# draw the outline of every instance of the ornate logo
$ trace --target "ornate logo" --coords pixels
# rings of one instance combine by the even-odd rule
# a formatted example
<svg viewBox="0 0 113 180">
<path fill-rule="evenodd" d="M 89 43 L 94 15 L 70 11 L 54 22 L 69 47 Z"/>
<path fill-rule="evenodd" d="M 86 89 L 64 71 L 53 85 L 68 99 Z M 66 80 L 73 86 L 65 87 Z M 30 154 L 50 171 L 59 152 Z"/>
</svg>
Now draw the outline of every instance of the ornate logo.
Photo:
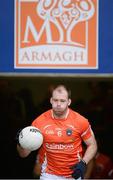
<svg viewBox="0 0 113 180">
<path fill-rule="evenodd" d="M 98 45 L 97 47 L 98 39 L 98 26 L 97 22 L 98 10 L 98 0 L 27 0 L 29 1 L 21 0 L 16 0 L 15 7 L 16 7 L 15 16 L 15 67 L 18 68 L 26 67 L 27 68 L 62 68 L 97 68 L 97 53 Z"/>
</svg>

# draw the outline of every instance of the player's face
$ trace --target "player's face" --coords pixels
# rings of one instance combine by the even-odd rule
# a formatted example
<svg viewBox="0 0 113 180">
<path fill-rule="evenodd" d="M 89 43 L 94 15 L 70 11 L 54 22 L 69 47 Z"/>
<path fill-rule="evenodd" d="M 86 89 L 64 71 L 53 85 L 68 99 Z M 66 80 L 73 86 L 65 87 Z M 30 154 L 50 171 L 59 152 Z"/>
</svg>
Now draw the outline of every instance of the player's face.
<svg viewBox="0 0 113 180">
<path fill-rule="evenodd" d="M 68 94 L 66 90 L 65 89 L 60 92 L 56 90 L 54 91 L 52 97 L 50 101 L 52 105 L 53 112 L 56 117 L 62 117 L 66 115 L 69 104 L 70 106 L 71 101 L 68 97 Z"/>
</svg>

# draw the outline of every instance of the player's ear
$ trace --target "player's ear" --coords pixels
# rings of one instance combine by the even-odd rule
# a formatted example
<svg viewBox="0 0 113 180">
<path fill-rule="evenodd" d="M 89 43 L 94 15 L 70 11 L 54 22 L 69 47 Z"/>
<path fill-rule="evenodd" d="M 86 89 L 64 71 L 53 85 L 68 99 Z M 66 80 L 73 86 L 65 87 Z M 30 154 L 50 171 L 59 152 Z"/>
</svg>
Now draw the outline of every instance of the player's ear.
<svg viewBox="0 0 113 180">
<path fill-rule="evenodd" d="M 69 107 L 71 103 L 71 99 L 69 99 L 68 101 L 68 105 Z"/>
<path fill-rule="evenodd" d="M 50 103 L 52 104 L 52 96 L 50 99 Z"/>
</svg>

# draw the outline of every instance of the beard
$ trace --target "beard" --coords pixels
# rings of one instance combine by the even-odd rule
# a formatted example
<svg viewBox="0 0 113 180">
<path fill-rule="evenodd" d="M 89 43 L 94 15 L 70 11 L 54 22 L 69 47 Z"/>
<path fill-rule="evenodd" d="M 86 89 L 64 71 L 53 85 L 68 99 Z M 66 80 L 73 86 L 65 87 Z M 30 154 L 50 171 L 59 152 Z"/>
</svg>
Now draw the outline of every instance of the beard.
<svg viewBox="0 0 113 180">
<path fill-rule="evenodd" d="M 54 108 L 53 111 L 53 115 L 56 117 L 60 118 L 64 118 L 67 112 L 67 110 L 68 108 L 63 109 L 63 110 L 60 108 Z"/>
</svg>

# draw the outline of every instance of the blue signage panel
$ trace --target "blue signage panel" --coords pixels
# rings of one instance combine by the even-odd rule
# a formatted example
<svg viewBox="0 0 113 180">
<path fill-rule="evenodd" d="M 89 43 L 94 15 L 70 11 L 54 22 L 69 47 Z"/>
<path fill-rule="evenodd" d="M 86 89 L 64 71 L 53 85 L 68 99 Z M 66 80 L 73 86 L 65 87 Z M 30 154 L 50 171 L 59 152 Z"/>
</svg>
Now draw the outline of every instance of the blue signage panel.
<svg viewBox="0 0 113 180">
<path fill-rule="evenodd" d="M 45 74 L 49 73 L 56 73 L 63 74 L 61 73 L 72 74 L 96 74 L 105 74 L 105 75 L 113 73 L 113 34 L 112 36 L 113 28 L 113 23 L 112 19 L 113 13 L 113 0 L 73 0 L 69 1 L 63 0 L 46 1 L 28 0 L 14 0 L 8 1 L 4 0 L 0 8 L 0 33 L 1 37 L 0 44 L 0 73 L 4 74 L 9 73 L 33 73 L 41 73 Z"/>
</svg>

